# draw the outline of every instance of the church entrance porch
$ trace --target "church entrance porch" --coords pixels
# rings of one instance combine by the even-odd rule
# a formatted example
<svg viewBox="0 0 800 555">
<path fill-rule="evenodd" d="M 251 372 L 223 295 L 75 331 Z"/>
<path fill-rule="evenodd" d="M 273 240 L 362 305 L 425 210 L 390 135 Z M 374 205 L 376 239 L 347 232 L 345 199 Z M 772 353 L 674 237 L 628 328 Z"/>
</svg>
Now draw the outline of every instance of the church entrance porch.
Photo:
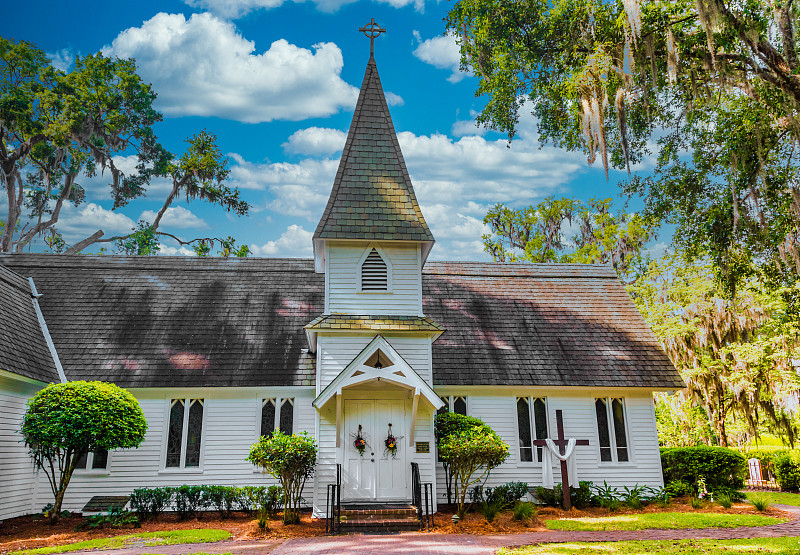
<svg viewBox="0 0 800 555">
<path fill-rule="evenodd" d="M 407 460 L 408 446 L 401 441 L 406 435 L 406 401 L 402 399 L 345 399 L 344 404 L 345 429 L 350 436 L 343 446 L 342 477 L 342 501 L 406 501 L 411 498 L 409 466 Z M 396 448 L 393 454 L 385 445 L 385 441 L 390 432 L 396 438 Z M 356 448 L 356 440 L 359 436 L 366 443 L 363 452 Z"/>
</svg>

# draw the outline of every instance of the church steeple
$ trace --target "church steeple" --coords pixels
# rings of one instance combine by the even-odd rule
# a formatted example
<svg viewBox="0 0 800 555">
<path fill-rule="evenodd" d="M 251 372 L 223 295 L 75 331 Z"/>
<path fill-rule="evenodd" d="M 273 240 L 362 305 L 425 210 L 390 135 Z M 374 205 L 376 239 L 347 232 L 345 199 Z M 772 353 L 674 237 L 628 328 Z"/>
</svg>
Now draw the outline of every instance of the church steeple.
<svg viewBox="0 0 800 555">
<path fill-rule="evenodd" d="M 329 200 L 313 237 L 316 257 L 319 263 L 325 241 L 333 240 L 408 241 L 422 243 L 422 256 L 426 257 L 434 241 L 418 204 L 391 119 L 374 58 L 370 56 L 347 138 Z"/>
</svg>

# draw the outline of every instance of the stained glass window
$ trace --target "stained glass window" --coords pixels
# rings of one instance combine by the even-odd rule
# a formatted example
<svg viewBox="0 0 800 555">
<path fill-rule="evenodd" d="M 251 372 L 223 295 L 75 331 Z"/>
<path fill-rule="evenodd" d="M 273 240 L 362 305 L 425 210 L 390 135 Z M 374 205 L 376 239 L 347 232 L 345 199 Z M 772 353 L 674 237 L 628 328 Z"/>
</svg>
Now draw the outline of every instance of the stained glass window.
<svg viewBox="0 0 800 555">
<path fill-rule="evenodd" d="M 103 449 L 97 449 L 93 454 L 92 469 L 106 469 L 108 460 L 108 451 Z"/>
<path fill-rule="evenodd" d="M 547 413 L 545 400 L 541 398 L 536 398 L 534 401 L 534 418 L 536 434 L 536 439 L 538 440 L 548 438 Z M 542 447 L 537 447 L 537 458 L 538 462 L 542 462 Z"/>
<path fill-rule="evenodd" d="M 611 437 L 607 412 L 606 403 L 604 399 L 596 399 L 595 405 L 598 429 L 599 442 L 600 446 L 601 461 L 612 461 L 611 448 Z"/>
<path fill-rule="evenodd" d="M 184 401 L 180 399 L 174 399 L 171 404 L 169 422 L 166 461 L 166 467 L 181 467 L 181 452 L 183 436 L 184 406 Z"/>
<path fill-rule="evenodd" d="M 199 399 L 193 399 L 190 404 L 186 445 L 186 454 L 185 467 L 198 467 L 200 462 L 203 412 L 203 401 Z"/>
<path fill-rule="evenodd" d="M 438 409 L 437 414 L 444 414 L 449 412 L 449 397 L 445 396 L 440 396 L 441 401 L 445 404 L 440 408 Z"/>
<path fill-rule="evenodd" d="M 625 431 L 624 412 L 623 404 L 621 399 L 612 399 L 612 410 L 614 426 L 614 435 L 616 443 L 617 460 L 623 462 L 628 460 L 628 452 L 626 435 Z"/>
<path fill-rule="evenodd" d="M 261 422 L 261 435 L 270 438 L 275 428 L 276 403 L 276 399 L 264 399 L 262 403 Z"/>
<path fill-rule="evenodd" d="M 289 435 L 293 434 L 293 422 L 294 412 L 293 399 L 284 399 L 281 404 L 280 417 L 280 429 L 282 433 Z"/>
<path fill-rule="evenodd" d="M 529 399 L 522 397 L 517 399 L 517 419 L 520 448 L 520 462 L 532 462 L 532 440 Z"/>
<path fill-rule="evenodd" d="M 87 465 L 88 457 L 88 453 L 83 455 L 82 455 L 78 460 L 76 464 L 76 469 L 85 469 Z"/>
<path fill-rule="evenodd" d="M 467 403 L 465 397 L 455 397 L 453 400 L 453 412 L 458 414 L 467 415 Z"/>
</svg>

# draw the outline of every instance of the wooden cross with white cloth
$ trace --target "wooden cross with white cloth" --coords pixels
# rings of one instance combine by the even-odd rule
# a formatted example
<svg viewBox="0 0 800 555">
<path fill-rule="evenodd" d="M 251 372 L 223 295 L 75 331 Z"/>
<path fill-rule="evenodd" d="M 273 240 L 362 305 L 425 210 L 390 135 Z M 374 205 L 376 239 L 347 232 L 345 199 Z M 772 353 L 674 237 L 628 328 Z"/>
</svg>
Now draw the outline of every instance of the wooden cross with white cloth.
<svg viewBox="0 0 800 555">
<path fill-rule="evenodd" d="M 562 414 L 562 410 L 556 410 L 557 432 L 557 439 L 540 439 L 533 441 L 534 445 L 550 450 L 553 454 L 559 458 L 562 478 L 563 506 L 565 510 L 569 510 L 571 506 L 569 476 L 567 461 L 570 456 L 575 457 L 574 446 L 588 446 L 590 441 L 574 438 L 566 439 L 564 435 Z M 543 464 L 549 464 L 549 456 L 544 457 Z M 543 473 L 548 470 L 543 468 Z M 556 453 L 556 446 L 558 450 Z"/>
</svg>

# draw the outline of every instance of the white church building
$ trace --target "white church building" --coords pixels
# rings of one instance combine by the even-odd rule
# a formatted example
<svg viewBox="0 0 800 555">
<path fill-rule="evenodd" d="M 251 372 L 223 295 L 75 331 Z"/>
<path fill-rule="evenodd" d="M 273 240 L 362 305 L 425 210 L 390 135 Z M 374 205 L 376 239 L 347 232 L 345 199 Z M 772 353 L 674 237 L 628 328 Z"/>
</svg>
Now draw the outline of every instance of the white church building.
<svg viewBox="0 0 800 555">
<path fill-rule="evenodd" d="M 90 454 L 72 478 L 63 507 L 78 512 L 93 496 L 126 495 L 136 487 L 190 484 L 263 485 L 273 482 L 245 459 L 253 442 L 277 428 L 287 433 L 310 432 L 320 447 L 317 468 L 303 495 L 319 516 L 325 514 L 327 486 L 335 482 L 338 465 L 344 502 L 411 502 L 413 462 L 418 466 L 420 482 L 433 484 L 435 503 L 446 501 L 445 475 L 436 455 L 433 421 L 437 411 L 453 411 L 481 418 L 506 441 L 512 454 L 490 475 L 489 486 L 516 480 L 536 487 L 548 473 L 560 482 L 558 459 L 546 473 L 535 440 L 556 437 L 556 410 L 563 412 L 564 436 L 589 441 L 574 448 L 578 479 L 619 486 L 663 485 L 652 393 L 685 386 L 609 266 L 427 261 L 434 239 L 420 210 L 387 107 L 374 59 L 370 58 L 330 198 L 314 235 L 314 259 L 76 256 L 21 254 L 0 256 L 0 520 L 38 512 L 52 499 L 45 475 L 36 472 L 18 432 L 28 399 L 48 383 L 71 380 L 103 380 L 126 388 L 140 401 L 150 427 L 141 448 Z M 389 430 L 400 441 L 394 455 L 383 447 Z M 362 455 L 353 444 L 358 435 L 368 442 Z"/>
</svg>

